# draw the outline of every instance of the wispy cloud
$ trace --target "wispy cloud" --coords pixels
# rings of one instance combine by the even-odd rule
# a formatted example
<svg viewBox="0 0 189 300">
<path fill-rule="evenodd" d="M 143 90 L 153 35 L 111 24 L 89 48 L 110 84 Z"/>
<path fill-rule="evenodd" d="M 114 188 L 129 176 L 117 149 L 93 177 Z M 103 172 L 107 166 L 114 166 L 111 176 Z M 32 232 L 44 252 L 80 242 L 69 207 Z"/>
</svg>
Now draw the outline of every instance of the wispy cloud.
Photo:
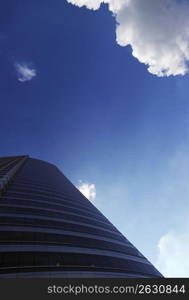
<svg viewBox="0 0 189 300">
<path fill-rule="evenodd" d="M 29 64 L 23 63 L 16 63 L 15 66 L 18 81 L 23 82 L 29 81 L 33 79 L 37 74 L 37 73 L 36 69 L 33 68 L 28 65 Z"/>
<path fill-rule="evenodd" d="M 83 182 L 82 180 L 79 180 L 79 185 L 77 187 L 84 196 L 89 200 L 94 203 L 95 202 L 96 194 L 96 189 L 95 185 L 87 182 Z"/>
<path fill-rule="evenodd" d="M 188 205 L 189 191 L 188 179 L 189 177 L 189 159 L 188 155 L 189 147 L 189 142 L 185 135 L 184 142 L 177 146 L 176 150 L 173 155 L 169 157 L 168 164 L 168 171 L 165 171 L 163 182 L 164 182 L 164 186 L 160 194 L 161 200 L 159 203 L 159 219 L 162 220 L 161 225 L 159 225 L 165 232 L 160 238 L 157 245 L 158 249 L 158 257 L 154 263 L 160 272 L 166 277 L 189 277 L 189 262 L 188 258 L 189 248 L 189 203 Z M 188 124 L 185 123 L 186 127 L 184 132 L 188 133 Z"/>
<path fill-rule="evenodd" d="M 189 233 L 179 233 L 173 230 L 168 232 L 160 238 L 158 245 L 159 253 L 158 260 L 156 265 L 160 272 L 166 277 L 189 277 L 189 262 L 188 258 L 189 248 Z"/>
<path fill-rule="evenodd" d="M 90 9 L 99 9 L 101 4 L 105 3 L 109 5 L 109 10 L 112 12 L 116 19 L 117 27 L 116 26 L 117 43 L 122 46 L 130 45 L 132 48 L 132 55 L 142 63 L 147 64 L 149 72 L 160 77 L 174 75 L 185 75 L 188 71 L 189 49 L 189 5 L 188 1 L 182 0 L 154 0 L 156 1 L 148 0 L 68 0 L 66 1 L 80 7 L 85 6 Z"/>
</svg>

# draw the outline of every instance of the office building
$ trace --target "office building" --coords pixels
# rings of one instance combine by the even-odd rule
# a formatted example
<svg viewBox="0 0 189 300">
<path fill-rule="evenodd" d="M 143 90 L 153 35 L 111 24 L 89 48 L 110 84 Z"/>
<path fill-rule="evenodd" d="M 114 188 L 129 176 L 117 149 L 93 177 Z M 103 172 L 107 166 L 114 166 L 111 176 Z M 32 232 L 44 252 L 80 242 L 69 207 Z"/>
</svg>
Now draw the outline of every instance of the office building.
<svg viewBox="0 0 189 300">
<path fill-rule="evenodd" d="M 163 277 L 146 258 L 123 236 L 95 206 L 87 199 L 80 192 L 59 170 L 56 166 L 46 162 L 26 156 L 0 158 L 0 277 L 67 277 L 124 277 Z"/>
</svg>

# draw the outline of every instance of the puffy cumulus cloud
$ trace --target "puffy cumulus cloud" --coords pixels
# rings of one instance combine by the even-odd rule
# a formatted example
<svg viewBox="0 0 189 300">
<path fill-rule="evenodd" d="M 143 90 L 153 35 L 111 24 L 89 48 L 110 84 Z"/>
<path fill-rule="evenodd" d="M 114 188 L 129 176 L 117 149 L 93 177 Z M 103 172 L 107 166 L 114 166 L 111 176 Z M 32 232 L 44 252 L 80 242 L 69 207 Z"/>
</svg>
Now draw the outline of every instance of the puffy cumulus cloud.
<svg viewBox="0 0 189 300">
<path fill-rule="evenodd" d="M 174 231 L 170 231 L 161 237 L 158 244 L 159 254 L 156 266 L 161 273 L 166 277 L 189 277 L 189 262 L 188 258 L 189 248 L 189 233 L 178 233 Z"/>
<path fill-rule="evenodd" d="M 67 0 L 68 3 L 71 3 L 80 7 L 85 6 L 90 9 L 95 9 L 93 10 L 99 9 L 102 2 L 101 0 Z"/>
<path fill-rule="evenodd" d="M 188 70 L 189 50 L 189 2 L 184 0 L 129 0 L 68 0 L 66 1 L 80 7 L 85 6 L 90 9 L 99 9 L 101 4 L 105 3 L 109 5 L 109 10 L 112 11 L 116 19 L 117 26 L 116 29 L 117 43 L 122 46 L 126 46 L 130 45 L 132 49 L 132 55 L 142 63 L 147 64 L 149 72 L 158 76 L 182 75 L 186 74 Z"/>
<path fill-rule="evenodd" d="M 123 5 L 127 4 L 130 0 L 67 0 L 67 2 L 78 6 L 80 7 L 85 6 L 89 9 L 93 9 L 95 10 L 99 9 L 102 3 L 107 4 L 109 4 L 109 7 L 111 11 L 115 12 L 122 8 Z"/>
<path fill-rule="evenodd" d="M 23 82 L 29 81 L 33 79 L 33 76 L 34 78 L 37 74 L 37 71 L 33 68 L 29 67 L 27 64 L 23 63 L 16 63 L 15 66 L 18 81 Z"/>
<path fill-rule="evenodd" d="M 92 202 L 95 202 L 96 194 L 96 188 L 94 184 L 92 184 L 79 180 L 79 186 L 77 186 L 77 187 L 82 194 L 89 200 Z"/>
</svg>

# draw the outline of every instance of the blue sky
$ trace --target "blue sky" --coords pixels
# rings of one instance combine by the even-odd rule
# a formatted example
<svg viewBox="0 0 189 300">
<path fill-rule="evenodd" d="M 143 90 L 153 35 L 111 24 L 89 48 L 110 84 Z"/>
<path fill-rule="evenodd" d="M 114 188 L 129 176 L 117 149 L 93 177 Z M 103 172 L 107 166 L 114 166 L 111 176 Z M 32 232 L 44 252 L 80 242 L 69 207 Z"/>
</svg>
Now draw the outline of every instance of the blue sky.
<svg viewBox="0 0 189 300">
<path fill-rule="evenodd" d="M 189 264 L 183 263 L 189 249 L 189 204 L 188 200 L 189 194 L 188 180 L 189 172 L 189 148 L 188 123 L 189 117 L 187 59 L 181 61 L 178 47 L 174 51 L 174 35 L 170 41 L 160 34 L 166 29 L 158 27 L 160 53 L 165 53 L 159 58 L 157 53 L 154 54 L 155 65 L 149 70 L 151 58 L 148 54 L 153 52 L 157 41 L 148 45 L 149 38 L 153 31 L 148 32 L 144 23 L 140 28 L 143 32 L 139 46 L 131 37 L 128 46 L 121 45 L 120 38 L 127 28 L 132 28 L 135 21 L 134 12 L 129 24 L 123 23 L 125 10 L 118 11 L 117 19 L 120 23 L 120 32 L 116 31 L 116 22 L 107 4 L 102 5 L 100 9 L 93 10 L 73 5 L 65 0 L 50 1 L 52 0 L 14 1 L 7 0 L 0 3 L 0 101 L 1 107 L 0 130 L 1 145 L 0 156 L 27 154 L 33 157 L 49 161 L 57 165 L 76 186 L 81 184 L 80 180 L 96 189 L 96 197 L 93 193 L 93 202 L 139 250 L 167 276 L 189 276 Z M 174 9 L 184 21 L 185 12 L 189 13 L 189 6 L 180 2 L 172 1 L 176 3 Z M 168 29 L 172 23 L 171 13 L 167 19 L 163 21 Z M 189 28 L 188 23 L 178 21 L 178 28 Z M 158 10 L 152 7 L 147 13 L 158 14 Z M 183 35 L 180 50 L 188 41 Z M 166 55 L 171 45 L 172 60 Z M 143 0 L 144 6 L 148 4 L 149 0 Z M 138 10 L 137 5 L 132 7 L 133 11 Z M 160 7 L 163 0 L 158 0 Z M 182 4 L 187 6 L 182 11 Z M 77 5 L 77 1 L 69 0 Z M 88 0 L 82 0 L 84 5 Z M 167 73 L 161 73 L 164 68 Z M 134 4 L 139 0 L 132 0 Z"/>
</svg>

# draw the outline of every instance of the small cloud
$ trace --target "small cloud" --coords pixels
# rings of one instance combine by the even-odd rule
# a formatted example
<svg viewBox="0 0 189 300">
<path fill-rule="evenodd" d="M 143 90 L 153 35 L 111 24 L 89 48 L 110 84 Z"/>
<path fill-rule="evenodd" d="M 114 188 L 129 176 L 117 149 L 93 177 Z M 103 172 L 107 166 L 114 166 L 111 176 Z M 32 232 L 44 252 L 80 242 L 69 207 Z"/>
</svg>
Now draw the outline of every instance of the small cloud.
<svg viewBox="0 0 189 300">
<path fill-rule="evenodd" d="M 92 184 L 79 180 L 79 186 L 77 186 L 77 187 L 82 194 L 89 200 L 94 203 L 95 202 L 96 194 L 96 188 L 94 184 Z"/>
<path fill-rule="evenodd" d="M 156 265 L 157 269 L 166 277 L 189 277 L 189 262 L 188 258 L 189 248 L 189 234 L 187 233 L 178 233 L 172 230 L 167 233 L 160 238 L 158 245 L 159 252 L 158 259 Z"/>
<path fill-rule="evenodd" d="M 17 74 L 17 77 L 18 81 L 23 82 L 29 81 L 33 79 L 37 74 L 37 73 L 36 69 L 33 68 L 28 65 L 29 64 L 23 63 L 16 63 L 15 66 Z"/>
</svg>

